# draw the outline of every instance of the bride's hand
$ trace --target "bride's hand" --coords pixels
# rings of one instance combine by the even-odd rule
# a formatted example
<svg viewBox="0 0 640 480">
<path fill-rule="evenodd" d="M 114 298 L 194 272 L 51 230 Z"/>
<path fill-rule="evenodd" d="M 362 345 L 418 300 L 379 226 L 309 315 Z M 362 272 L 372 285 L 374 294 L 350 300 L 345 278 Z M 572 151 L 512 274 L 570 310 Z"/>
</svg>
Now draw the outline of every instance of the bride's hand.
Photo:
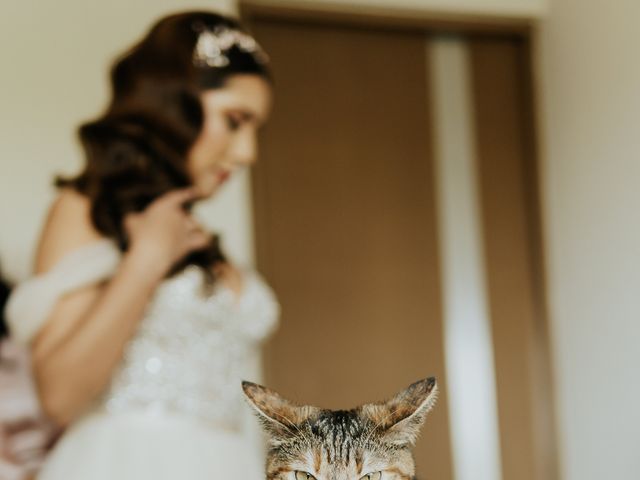
<svg viewBox="0 0 640 480">
<path fill-rule="evenodd" d="M 162 277 L 167 273 L 174 264 L 190 252 L 203 248 L 209 243 L 210 237 L 184 208 L 184 204 L 198 198 L 198 192 L 194 187 L 170 192 L 153 201 L 143 212 L 127 214 L 124 224 L 130 242 L 129 253 L 144 263 L 144 269 L 150 269 Z"/>
</svg>

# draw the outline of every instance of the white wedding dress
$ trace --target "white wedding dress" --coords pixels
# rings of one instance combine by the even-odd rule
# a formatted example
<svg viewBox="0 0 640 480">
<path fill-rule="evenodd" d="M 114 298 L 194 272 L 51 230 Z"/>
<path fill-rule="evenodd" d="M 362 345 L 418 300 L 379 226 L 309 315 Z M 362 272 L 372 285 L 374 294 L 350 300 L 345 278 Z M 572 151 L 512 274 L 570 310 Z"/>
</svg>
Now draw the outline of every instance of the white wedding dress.
<svg viewBox="0 0 640 480">
<path fill-rule="evenodd" d="M 43 480 L 163 480 L 264 479 L 264 465 L 258 427 L 242 397 L 241 378 L 253 379 L 259 344 L 275 327 L 279 310 L 272 292 L 254 272 L 245 272 L 243 290 L 239 298 L 227 287 L 216 285 L 211 295 L 204 295 L 202 270 L 192 266 L 160 284 L 107 389 L 87 412 L 69 427 L 54 448 L 37 478 Z M 111 241 L 104 240 L 79 249 L 64 257 L 54 268 L 19 285 L 10 298 L 6 311 L 13 337 L 27 344 L 33 338 L 58 299 L 70 291 L 107 280 L 117 269 L 121 254 Z"/>
</svg>

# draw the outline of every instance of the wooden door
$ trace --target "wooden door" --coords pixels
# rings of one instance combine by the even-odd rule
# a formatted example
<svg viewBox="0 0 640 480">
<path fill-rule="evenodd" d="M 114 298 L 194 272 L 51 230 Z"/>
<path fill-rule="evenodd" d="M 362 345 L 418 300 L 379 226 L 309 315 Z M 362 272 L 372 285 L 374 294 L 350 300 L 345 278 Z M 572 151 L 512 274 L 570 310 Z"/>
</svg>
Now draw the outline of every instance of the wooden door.
<svg viewBox="0 0 640 480">
<path fill-rule="evenodd" d="M 282 23 L 263 20 L 252 25 L 256 35 L 273 59 L 277 106 L 261 142 L 261 159 L 254 172 L 254 202 L 259 266 L 275 288 L 283 307 L 282 326 L 266 353 L 266 372 L 269 385 L 298 400 L 331 408 L 348 407 L 389 396 L 416 380 L 433 374 L 444 383 L 438 261 L 435 218 L 424 36 L 419 32 L 371 32 L 359 29 Z M 427 424 L 417 449 L 418 464 L 428 467 L 431 478 L 451 478 L 446 399 L 442 398 Z"/>
</svg>

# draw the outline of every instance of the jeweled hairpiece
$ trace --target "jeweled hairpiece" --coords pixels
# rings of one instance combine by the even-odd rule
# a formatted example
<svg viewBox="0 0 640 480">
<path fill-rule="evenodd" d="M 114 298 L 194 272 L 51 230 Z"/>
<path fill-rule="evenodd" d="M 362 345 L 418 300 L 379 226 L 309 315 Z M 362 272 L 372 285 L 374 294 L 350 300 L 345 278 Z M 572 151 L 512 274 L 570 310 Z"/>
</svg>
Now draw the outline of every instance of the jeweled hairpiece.
<svg viewBox="0 0 640 480">
<path fill-rule="evenodd" d="M 226 53 L 234 46 L 245 52 L 252 54 L 256 61 L 261 64 L 266 64 L 269 58 L 252 36 L 240 30 L 220 25 L 215 27 L 213 30 L 201 24 L 198 24 L 193 27 L 199 34 L 195 47 L 193 57 L 193 61 L 196 66 L 203 67 L 223 68 L 231 63 Z"/>
</svg>

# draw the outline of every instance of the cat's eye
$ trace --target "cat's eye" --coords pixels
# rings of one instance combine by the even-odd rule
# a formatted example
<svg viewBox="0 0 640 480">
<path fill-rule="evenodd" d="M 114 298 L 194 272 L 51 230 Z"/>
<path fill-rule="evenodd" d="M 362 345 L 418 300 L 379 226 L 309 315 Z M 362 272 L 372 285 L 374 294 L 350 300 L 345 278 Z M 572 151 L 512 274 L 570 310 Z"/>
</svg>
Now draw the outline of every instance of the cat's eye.
<svg viewBox="0 0 640 480">
<path fill-rule="evenodd" d="M 300 471 L 296 471 L 295 474 L 295 480 L 316 480 L 314 476 L 307 472 Z"/>
<path fill-rule="evenodd" d="M 365 475 L 360 478 L 360 480 L 380 480 L 382 475 L 382 472 L 378 471 L 379 472 L 373 472 Z"/>
</svg>

